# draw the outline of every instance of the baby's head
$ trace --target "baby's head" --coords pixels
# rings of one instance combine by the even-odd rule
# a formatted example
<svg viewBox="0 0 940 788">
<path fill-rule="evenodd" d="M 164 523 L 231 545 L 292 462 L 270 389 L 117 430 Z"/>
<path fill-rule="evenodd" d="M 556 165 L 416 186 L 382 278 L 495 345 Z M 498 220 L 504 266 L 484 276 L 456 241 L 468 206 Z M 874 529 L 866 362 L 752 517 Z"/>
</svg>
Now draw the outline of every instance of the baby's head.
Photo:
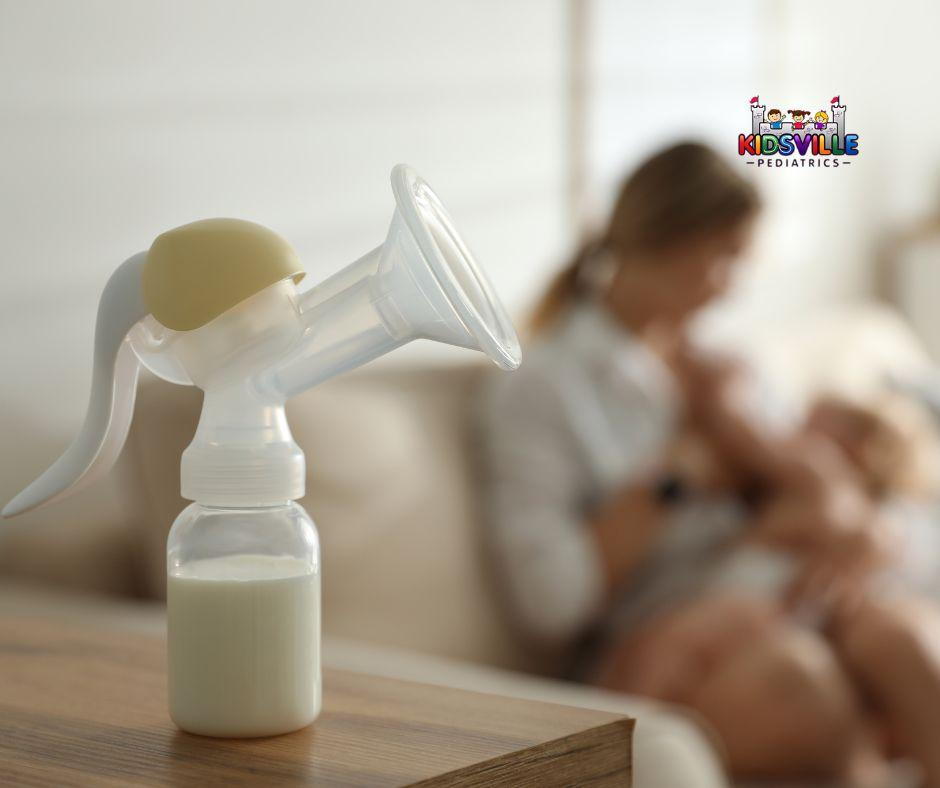
<svg viewBox="0 0 940 788">
<path fill-rule="evenodd" d="M 883 395 L 873 404 L 860 404 L 847 398 L 833 395 L 823 396 L 812 405 L 807 416 L 806 429 L 831 440 L 859 472 L 872 493 L 879 496 L 898 493 L 921 494 L 927 491 L 936 479 L 935 456 L 937 437 L 934 425 L 928 414 L 908 397 L 894 393 Z"/>
</svg>

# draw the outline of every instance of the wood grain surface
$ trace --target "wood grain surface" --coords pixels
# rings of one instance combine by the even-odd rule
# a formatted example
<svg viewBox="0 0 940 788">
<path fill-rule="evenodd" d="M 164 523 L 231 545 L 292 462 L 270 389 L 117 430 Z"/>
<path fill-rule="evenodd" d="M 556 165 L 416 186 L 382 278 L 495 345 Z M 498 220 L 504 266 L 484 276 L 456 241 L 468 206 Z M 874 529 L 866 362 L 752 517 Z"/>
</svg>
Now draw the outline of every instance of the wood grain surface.
<svg viewBox="0 0 940 788">
<path fill-rule="evenodd" d="M 338 671 L 324 673 L 324 711 L 313 726 L 286 736 L 249 740 L 212 739 L 183 733 L 174 727 L 167 714 L 163 639 L 91 627 L 83 623 L 22 616 L 1 616 L 0 621 L 0 786 L 123 786 L 127 785 L 270 786 L 307 784 L 321 786 L 585 786 L 629 785 L 632 721 L 612 714 Z"/>
</svg>

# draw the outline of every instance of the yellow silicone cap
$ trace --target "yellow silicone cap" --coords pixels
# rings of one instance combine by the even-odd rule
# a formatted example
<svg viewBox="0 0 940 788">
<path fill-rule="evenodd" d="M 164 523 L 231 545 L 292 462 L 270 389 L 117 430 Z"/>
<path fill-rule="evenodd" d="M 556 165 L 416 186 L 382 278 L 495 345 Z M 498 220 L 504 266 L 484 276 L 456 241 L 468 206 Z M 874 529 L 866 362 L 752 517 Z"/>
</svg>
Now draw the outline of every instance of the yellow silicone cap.
<svg viewBox="0 0 940 788">
<path fill-rule="evenodd" d="M 184 331 L 199 328 L 234 306 L 267 287 L 290 276 L 296 284 L 305 276 L 299 259 L 290 244 L 276 233 L 258 224 L 237 219 L 218 218 L 198 221 L 169 230 L 156 238 L 149 250 L 142 274 L 144 301 L 154 318 L 169 329 Z"/>
</svg>

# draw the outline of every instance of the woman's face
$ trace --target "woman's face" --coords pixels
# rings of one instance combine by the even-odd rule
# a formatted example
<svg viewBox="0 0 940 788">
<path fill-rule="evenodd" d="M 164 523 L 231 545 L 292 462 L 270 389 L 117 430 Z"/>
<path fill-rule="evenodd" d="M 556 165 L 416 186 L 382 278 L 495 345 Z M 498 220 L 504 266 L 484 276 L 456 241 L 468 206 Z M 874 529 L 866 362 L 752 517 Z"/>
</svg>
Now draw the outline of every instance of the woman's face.
<svg viewBox="0 0 940 788">
<path fill-rule="evenodd" d="M 752 234 L 752 221 L 745 221 L 724 230 L 714 231 L 695 239 L 679 243 L 641 258 L 624 260 L 613 280 L 609 301 L 625 310 L 643 308 L 651 320 L 679 323 L 683 322 L 704 306 L 727 291 L 732 281 L 733 275 Z"/>
</svg>

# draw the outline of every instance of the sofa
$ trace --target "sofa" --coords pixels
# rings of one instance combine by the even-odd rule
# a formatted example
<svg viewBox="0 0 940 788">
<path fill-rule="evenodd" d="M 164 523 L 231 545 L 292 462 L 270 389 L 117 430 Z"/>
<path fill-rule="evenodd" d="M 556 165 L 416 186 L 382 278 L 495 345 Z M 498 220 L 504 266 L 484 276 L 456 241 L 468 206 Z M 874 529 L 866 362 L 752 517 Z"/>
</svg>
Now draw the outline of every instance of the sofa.
<svg viewBox="0 0 940 788">
<path fill-rule="evenodd" d="M 504 616 L 481 548 L 474 468 L 472 405 L 485 374 L 503 374 L 469 362 L 401 366 L 390 358 L 331 381 L 296 398 L 287 406 L 293 434 L 307 455 L 307 493 L 302 502 L 319 526 L 323 559 L 323 620 L 327 661 L 350 668 L 515 695 L 614 710 L 638 718 L 634 784 L 641 786 L 724 786 L 719 754 L 706 728 L 681 710 L 542 677 L 539 658 L 525 649 Z M 160 628 L 160 609 L 144 600 L 161 600 L 165 589 L 164 549 L 167 530 L 186 502 L 179 495 L 179 456 L 193 435 L 199 412 L 201 392 L 142 377 L 134 422 L 120 462 L 108 479 L 66 501 L 9 522 L 0 533 L 0 603 L 28 605 L 30 597 L 59 608 L 89 594 L 119 599 L 125 619 L 138 604 L 141 618 Z M 769 371 L 787 397 L 796 403 L 822 389 L 862 393 L 878 384 L 886 373 L 916 378 L 932 365 L 914 335 L 897 315 L 877 305 L 859 305 L 799 320 L 738 343 L 738 350 Z M 53 459 L 51 455 L 23 457 L 24 483 Z M 42 584 L 34 597 L 26 589 Z"/>
</svg>

